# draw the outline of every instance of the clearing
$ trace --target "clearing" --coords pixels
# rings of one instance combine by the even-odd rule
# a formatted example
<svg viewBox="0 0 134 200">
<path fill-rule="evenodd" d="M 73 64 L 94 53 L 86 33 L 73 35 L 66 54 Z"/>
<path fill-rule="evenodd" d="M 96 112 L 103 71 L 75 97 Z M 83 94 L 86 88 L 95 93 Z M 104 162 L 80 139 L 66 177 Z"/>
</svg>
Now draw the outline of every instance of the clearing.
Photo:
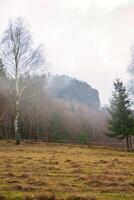
<svg viewBox="0 0 134 200">
<path fill-rule="evenodd" d="M 0 141 L 0 200 L 45 200 L 49 199 L 88 200 L 134 200 L 134 153 L 130 153 L 123 150 L 117 150 L 105 148 L 89 148 L 85 146 L 75 145 L 52 144 L 38 143 L 23 143 L 17 147 L 13 142 Z"/>
</svg>

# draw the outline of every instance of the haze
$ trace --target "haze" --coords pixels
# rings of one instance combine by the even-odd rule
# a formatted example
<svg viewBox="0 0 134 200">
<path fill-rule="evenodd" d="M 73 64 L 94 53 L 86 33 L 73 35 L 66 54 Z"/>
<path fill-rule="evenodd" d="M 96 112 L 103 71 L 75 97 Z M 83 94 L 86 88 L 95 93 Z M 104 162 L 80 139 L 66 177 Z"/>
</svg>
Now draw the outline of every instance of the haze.
<svg viewBox="0 0 134 200">
<path fill-rule="evenodd" d="M 113 81 L 117 75 L 123 79 L 124 81 L 128 79 L 127 68 L 130 58 L 130 48 L 134 42 L 134 1 L 128 0 L 100 0 L 44 0 L 0 0 L 0 18 L 1 30 L 4 30 L 7 23 L 8 19 L 20 16 L 24 17 L 30 26 L 34 41 L 44 43 L 47 56 L 47 61 L 49 65 L 48 71 L 54 74 L 66 74 L 87 82 L 99 91 L 102 105 L 103 104 L 107 103 L 111 93 Z"/>
</svg>

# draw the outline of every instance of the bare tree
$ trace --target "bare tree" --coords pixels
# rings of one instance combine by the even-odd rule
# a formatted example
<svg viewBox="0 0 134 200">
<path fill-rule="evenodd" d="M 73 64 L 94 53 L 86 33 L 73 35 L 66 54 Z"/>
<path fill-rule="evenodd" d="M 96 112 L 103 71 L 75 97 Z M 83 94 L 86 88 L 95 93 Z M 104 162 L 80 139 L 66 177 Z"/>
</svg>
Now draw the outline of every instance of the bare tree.
<svg viewBox="0 0 134 200">
<path fill-rule="evenodd" d="M 31 35 L 24 22 L 21 18 L 17 18 L 14 22 L 10 22 L 8 27 L 4 34 L 0 47 L 3 57 L 4 64 L 6 68 L 8 75 L 14 80 L 15 84 L 15 113 L 14 126 L 15 134 L 16 144 L 19 144 L 20 142 L 19 124 L 19 120 L 20 112 L 19 107 L 21 96 L 24 90 L 29 86 L 31 80 L 27 81 L 22 88 L 20 82 L 22 76 L 27 73 L 31 73 L 35 71 L 35 70 L 39 70 L 42 65 L 44 62 L 44 58 L 42 52 L 42 45 L 41 45 L 34 49 L 33 47 L 33 43 L 31 37 Z"/>
</svg>

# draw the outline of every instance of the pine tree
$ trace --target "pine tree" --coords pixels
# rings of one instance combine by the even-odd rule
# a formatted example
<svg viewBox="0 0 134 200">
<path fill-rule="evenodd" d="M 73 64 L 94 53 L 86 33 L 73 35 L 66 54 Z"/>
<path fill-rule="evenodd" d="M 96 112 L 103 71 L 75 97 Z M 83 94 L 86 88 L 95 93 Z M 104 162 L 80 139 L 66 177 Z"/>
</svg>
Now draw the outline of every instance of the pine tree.
<svg viewBox="0 0 134 200">
<path fill-rule="evenodd" d="M 108 121 L 108 125 L 109 133 L 106 135 L 120 139 L 125 139 L 126 141 L 127 150 L 129 150 L 132 148 L 131 139 L 131 135 L 133 135 L 134 125 L 133 115 L 131 109 L 130 110 L 131 104 L 131 102 L 126 91 L 126 89 L 123 84 L 119 79 L 116 79 L 115 83 L 114 81 L 114 89 L 111 100 L 110 101 L 110 108 L 108 109 L 110 117 L 109 117 Z"/>
</svg>

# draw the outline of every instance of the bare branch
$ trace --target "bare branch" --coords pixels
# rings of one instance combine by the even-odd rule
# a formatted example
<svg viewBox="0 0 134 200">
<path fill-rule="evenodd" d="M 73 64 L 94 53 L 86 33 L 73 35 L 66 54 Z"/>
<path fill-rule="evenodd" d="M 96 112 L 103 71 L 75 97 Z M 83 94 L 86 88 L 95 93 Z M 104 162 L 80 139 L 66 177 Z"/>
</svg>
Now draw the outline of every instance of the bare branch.
<svg viewBox="0 0 134 200">
<path fill-rule="evenodd" d="M 6 59 L 13 65 L 15 65 L 15 63 L 11 60 L 10 59 L 10 58 L 2 48 L 0 45 L 0 47 L 2 52 Z"/>
</svg>

